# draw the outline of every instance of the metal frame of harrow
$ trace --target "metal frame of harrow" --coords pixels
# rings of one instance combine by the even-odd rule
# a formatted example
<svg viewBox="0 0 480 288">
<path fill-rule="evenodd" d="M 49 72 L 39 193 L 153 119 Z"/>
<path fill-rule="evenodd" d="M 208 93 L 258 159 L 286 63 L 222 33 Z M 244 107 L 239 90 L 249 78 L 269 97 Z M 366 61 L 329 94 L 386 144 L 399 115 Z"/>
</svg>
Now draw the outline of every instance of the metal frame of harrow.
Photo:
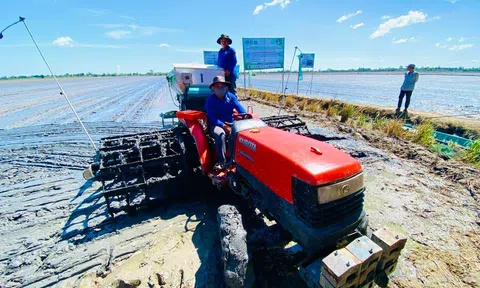
<svg viewBox="0 0 480 288">
<path fill-rule="evenodd" d="M 264 117 L 260 119 L 263 121 L 269 126 L 304 136 L 310 136 L 311 134 L 305 122 L 303 121 L 295 115 L 279 115 L 275 116 Z"/>
<path fill-rule="evenodd" d="M 113 216 L 115 212 L 125 211 L 132 212 L 137 205 L 131 206 L 131 192 L 143 194 L 144 198 L 138 206 L 143 205 L 148 206 L 154 201 L 167 199 L 171 196 L 161 195 L 173 189 L 163 189 L 164 188 L 179 187 L 186 168 L 184 149 L 179 141 L 176 127 L 150 132 L 101 138 L 101 146 L 99 150 L 100 166 L 98 174 L 102 182 L 103 192 L 107 205 L 108 213 Z M 116 197 L 119 201 L 124 196 L 127 205 L 122 205 L 118 208 L 112 206 L 112 198 Z M 179 196 L 179 190 L 174 188 L 172 192 Z M 151 198 L 155 194 L 161 194 L 156 200 Z"/>
</svg>

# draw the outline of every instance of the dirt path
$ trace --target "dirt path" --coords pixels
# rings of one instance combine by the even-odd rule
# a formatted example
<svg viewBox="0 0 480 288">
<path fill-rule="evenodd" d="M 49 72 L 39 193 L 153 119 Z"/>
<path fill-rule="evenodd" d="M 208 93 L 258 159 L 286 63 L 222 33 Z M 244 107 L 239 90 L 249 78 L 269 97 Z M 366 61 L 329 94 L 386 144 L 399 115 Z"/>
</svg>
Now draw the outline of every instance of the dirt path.
<svg viewBox="0 0 480 288">
<path fill-rule="evenodd" d="M 2 174 L 0 181 L 0 251 L 0 287 L 7 287 L 122 287 L 120 280 L 139 287 L 149 287 L 149 283 L 169 287 L 215 287 L 219 279 L 215 250 L 216 234 L 215 218 L 211 207 L 201 202 L 170 204 L 132 217 L 124 215 L 112 221 L 107 214 L 99 183 L 85 182 L 81 176 L 81 170 L 90 160 L 93 152 L 77 124 L 36 126 L 0 131 L 0 170 Z M 392 287 L 479 287 L 480 268 L 478 203 L 464 186 L 434 174 L 430 168 L 418 161 L 401 159 L 389 152 L 383 151 L 346 133 L 339 133 L 339 126 L 325 119 L 319 119 L 308 124 L 311 129 L 327 137 L 337 137 L 327 141 L 358 158 L 364 167 L 367 181 L 366 207 L 373 229 L 387 226 L 408 235 L 409 239 L 392 282 Z M 106 135 L 132 133 L 158 128 L 158 124 L 88 123 L 87 127 L 95 140 Z M 261 116 L 276 114 L 277 108 L 252 103 Z"/>
</svg>

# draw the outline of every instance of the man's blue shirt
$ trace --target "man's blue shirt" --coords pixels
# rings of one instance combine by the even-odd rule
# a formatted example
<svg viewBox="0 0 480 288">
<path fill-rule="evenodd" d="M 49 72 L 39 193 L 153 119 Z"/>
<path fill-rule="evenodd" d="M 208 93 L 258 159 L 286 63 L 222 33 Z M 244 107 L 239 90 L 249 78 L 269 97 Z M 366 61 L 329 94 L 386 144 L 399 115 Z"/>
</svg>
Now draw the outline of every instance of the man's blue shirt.
<svg viewBox="0 0 480 288">
<path fill-rule="evenodd" d="M 209 126 L 217 126 L 222 127 L 225 121 L 228 122 L 233 122 L 233 112 L 234 108 L 238 113 L 246 113 L 246 111 L 240 103 L 234 94 L 229 92 L 222 98 L 224 99 L 220 99 L 214 94 L 210 95 L 207 99 L 206 104 L 206 112 L 209 122 Z"/>
<path fill-rule="evenodd" d="M 235 67 L 237 63 L 236 52 L 233 47 L 227 46 L 225 50 L 221 49 L 220 49 L 218 54 L 217 65 L 222 68 L 226 70 L 228 70 L 237 78 L 238 74 L 237 76 L 235 72 Z"/>
<path fill-rule="evenodd" d="M 418 81 L 419 75 L 417 72 L 413 72 L 413 73 L 406 72 L 405 75 L 404 81 L 401 87 L 401 90 L 408 91 L 413 91 L 415 87 L 416 82 Z"/>
</svg>

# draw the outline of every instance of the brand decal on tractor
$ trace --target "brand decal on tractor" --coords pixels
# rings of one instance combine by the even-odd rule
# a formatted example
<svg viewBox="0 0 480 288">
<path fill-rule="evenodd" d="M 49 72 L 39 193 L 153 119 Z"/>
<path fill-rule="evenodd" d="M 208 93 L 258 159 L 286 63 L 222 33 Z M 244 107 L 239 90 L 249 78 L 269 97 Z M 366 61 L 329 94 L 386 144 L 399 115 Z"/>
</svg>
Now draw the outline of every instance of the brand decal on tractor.
<svg viewBox="0 0 480 288">
<path fill-rule="evenodd" d="M 239 153 L 240 154 L 252 162 L 254 162 L 254 160 L 251 156 L 240 150 Z"/>
<path fill-rule="evenodd" d="M 256 151 L 256 144 L 242 137 L 240 137 L 239 140 L 239 142 L 248 148 L 254 151 Z"/>
<path fill-rule="evenodd" d="M 345 185 L 342 187 L 341 194 L 344 195 L 345 195 L 349 193 L 350 191 L 350 187 L 349 185 Z"/>
</svg>

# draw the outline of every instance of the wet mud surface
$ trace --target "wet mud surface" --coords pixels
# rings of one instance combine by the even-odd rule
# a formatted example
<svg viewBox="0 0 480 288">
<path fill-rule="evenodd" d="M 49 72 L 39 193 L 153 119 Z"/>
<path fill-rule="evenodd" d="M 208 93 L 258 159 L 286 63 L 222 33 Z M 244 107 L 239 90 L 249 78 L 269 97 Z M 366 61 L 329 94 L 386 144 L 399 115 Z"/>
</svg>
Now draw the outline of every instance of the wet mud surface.
<svg viewBox="0 0 480 288">
<path fill-rule="evenodd" d="M 366 191 L 365 206 L 369 219 L 369 225 L 374 230 L 385 226 L 408 236 L 407 245 L 391 281 L 391 287 L 478 287 L 480 276 L 480 208 L 478 200 L 479 186 L 478 169 L 453 161 L 445 161 L 422 147 L 400 140 L 390 138 L 375 132 L 355 129 L 321 115 L 304 114 L 303 117 L 312 132 L 321 134 L 322 139 L 360 160 L 366 174 Z M 246 102 L 255 107 L 258 114 L 278 114 L 278 108 L 262 105 L 256 102 Z"/>
<path fill-rule="evenodd" d="M 166 203 L 131 216 L 121 213 L 113 219 L 108 215 L 100 183 L 84 180 L 81 175 L 82 170 L 91 160 L 94 153 L 78 123 L 56 123 L 46 125 L 28 126 L 7 130 L 0 130 L 0 219 L 0 287 L 219 287 L 223 271 L 218 260 L 220 248 L 216 213 L 219 205 L 213 199 Z M 365 205 L 373 230 L 385 226 L 407 235 L 409 239 L 391 282 L 391 287 L 478 287 L 480 276 L 480 224 L 477 190 L 471 190 L 457 178 L 445 177 L 447 172 L 437 173 L 426 159 L 434 159 L 432 154 L 419 148 L 395 142 L 360 131 L 353 131 L 324 118 L 310 119 L 305 118 L 312 132 L 321 134 L 320 139 L 328 142 L 360 160 L 366 174 L 366 196 Z M 261 275 L 257 287 L 303 287 L 292 264 L 295 260 L 283 251 L 275 248 L 255 254 L 255 272 Z M 106 116 L 106 122 L 85 123 L 96 142 L 100 137 L 157 130 L 161 123 L 116 122 Z M 260 116 L 275 115 L 278 109 L 253 102 L 242 102 L 252 105 Z M 395 147 L 407 154 L 413 152 L 423 156 L 409 159 L 398 152 Z M 461 170 L 467 182 L 473 181 L 466 170 Z M 210 188 L 199 187 L 198 192 L 210 193 Z M 444 166 L 453 165 L 439 161 Z"/>
</svg>

